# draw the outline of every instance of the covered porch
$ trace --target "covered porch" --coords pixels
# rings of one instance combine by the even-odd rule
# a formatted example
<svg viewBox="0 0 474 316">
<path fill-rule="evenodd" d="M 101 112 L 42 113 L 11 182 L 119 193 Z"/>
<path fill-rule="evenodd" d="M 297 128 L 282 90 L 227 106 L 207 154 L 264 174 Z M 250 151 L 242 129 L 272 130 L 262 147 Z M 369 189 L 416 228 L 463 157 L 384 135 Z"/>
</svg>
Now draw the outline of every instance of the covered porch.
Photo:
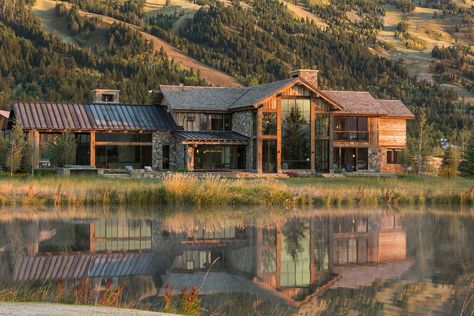
<svg viewBox="0 0 474 316">
<path fill-rule="evenodd" d="M 246 170 L 246 150 L 250 142 L 249 138 L 236 132 L 226 131 L 192 132 L 190 131 L 176 131 L 174 134 L 182 145 L 184 145 L 186 157 L 186 166 L 188 171 L 200 171 L 204 172 L 225 171 L 242 171 Z"/>
</svg>

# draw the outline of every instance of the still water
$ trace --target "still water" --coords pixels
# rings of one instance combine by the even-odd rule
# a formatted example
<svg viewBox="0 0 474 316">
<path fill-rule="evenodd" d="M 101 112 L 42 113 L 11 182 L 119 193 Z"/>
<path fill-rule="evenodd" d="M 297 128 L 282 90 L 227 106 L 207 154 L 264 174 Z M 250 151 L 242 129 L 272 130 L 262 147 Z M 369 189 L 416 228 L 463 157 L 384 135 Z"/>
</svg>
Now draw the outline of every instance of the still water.
<svg viewBox="0 0 474 316">
<path fill-rule="evenodd" d="M 379 210 L 279 212 L 271 210 L 221 210 L 206 212 L 191 211 L 161 212 L 87 210 L 76 214 L 74 210 L 47 211 L 40 214 L 30 210 L 30 216 L 10 216 L 0 222 L 0 282 L 4 288 L 61 284 L 62 288 L 75 289 L 89 279 L 92 289 L 91 298 L 97 302 L 109 286 L 122 287 L 121 304 L 149 310 L 162 310 L 165 289 L 177 293 L 194 287 L 199 290 L 202 313 L 208 315 L 415 315 L 474 315 L 474 213 L 420 211 L 393 211 Z"/>
</svg>

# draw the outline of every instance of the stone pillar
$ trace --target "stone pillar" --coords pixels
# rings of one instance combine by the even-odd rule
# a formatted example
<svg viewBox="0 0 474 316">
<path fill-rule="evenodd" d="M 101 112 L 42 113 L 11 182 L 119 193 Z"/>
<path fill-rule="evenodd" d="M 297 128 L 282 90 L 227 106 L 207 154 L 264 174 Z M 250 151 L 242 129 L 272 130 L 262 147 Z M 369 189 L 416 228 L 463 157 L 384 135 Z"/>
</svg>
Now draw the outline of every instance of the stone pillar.
<svg viewBox="0 0 474 316">
<path fill-rule="evenodd" d="M 382 151 L 380 147 L 369 147 L 368 150 L 368 169 L 371 171 L 377 172 L 381 172 L 382 158 L 383 158 Z"/>
<path fill-rule="evenodd" d="M 256 153 L 257 151 L 257 158 L 256 156 L 257 162 L 256 160 L 257 173 L 262 173 L 263 171 L 263 158 L 262 137 L 262 110 L 258 108 L 257 115 L 257 140 L 256 144 L 257 148 Z"/>
</svg>

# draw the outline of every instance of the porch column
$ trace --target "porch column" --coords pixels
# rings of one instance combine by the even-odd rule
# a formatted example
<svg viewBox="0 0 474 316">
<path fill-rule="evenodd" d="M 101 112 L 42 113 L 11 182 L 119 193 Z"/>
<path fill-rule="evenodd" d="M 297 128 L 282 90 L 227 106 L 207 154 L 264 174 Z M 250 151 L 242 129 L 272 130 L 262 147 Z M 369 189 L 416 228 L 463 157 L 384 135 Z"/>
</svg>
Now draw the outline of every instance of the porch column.
<svg viewBox="0 0 474 316">
<path fill-rule="evenodd" d="M 256 153 L 257 151 L 257 155 L 256 159 L 257 159 L 256 165 L 257 169 L 257 173 L 262 173 L 263 171 L 263 163 L 262 158 L 263 160 L 262 149 L 262 110 L 259 108 L 257 111 L 257 140 L 256 144 L 257 148 Z"/>
<path fill-rule="evenodd" d="M 310 165 L 311 171 L 315 173 L 317 168 L 316 163 L 316 143 L 315 145 L 316 137 L 315 129 L 316 119 L 316 113 L 315 113 L 317 105 L 316 100 L 312 98 L 311 100 L 310 117 Z"/>
<path fill-rule="evenodd" d="M 194 169 L 194 148 L 192 145 L 188 145 L 187 148 L 187 157 L 186 161 L 187 163 L 187 167 L 188 171 L 193 171 Z"/>
<path fill-rule="evenodd" d="M 281 111 L 281 95 L 276 96 L 277 116 L 276 120 L 277 126 L 277 155 L 276 159 L 277 165 L 277 173 L 281 173 L 282 171 L 281 166 L 281 162 L 282 142 L 282 132 Z"/>
<path fill-rule="evenodd" d="M 39 161 L 41 157 L 40 154 L 40 145 L 39 147 L 40 141 L 40 134 L 38 130 L 35 129 L 30 131 L 29 136 L 31 142 L 34 147 L 34 152 L 37 153 L 38 153 L 38 155 L 36 159 L 34 168 L 38 168 L 39 164 Z"/>
<path fill-rule="evenodd" d="M 96 167 L 96 135 L 95 131 L 91 131 L 90 134 L 90 166 Z"/>
</svg>

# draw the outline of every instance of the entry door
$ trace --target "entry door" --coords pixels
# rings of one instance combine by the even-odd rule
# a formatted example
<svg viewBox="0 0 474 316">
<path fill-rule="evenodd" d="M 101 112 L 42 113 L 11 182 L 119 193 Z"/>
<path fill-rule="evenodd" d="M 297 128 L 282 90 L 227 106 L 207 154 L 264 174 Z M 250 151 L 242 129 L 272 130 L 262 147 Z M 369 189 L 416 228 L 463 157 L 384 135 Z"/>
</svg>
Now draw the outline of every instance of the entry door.
<svg viewBox="0 0 474 316">
<path fill-rule="evenodd" d="M 263 140 L 262 147 L 262 162 L 263 172 L 266 173 L 276 173 L 277 171 L 277 144 L 276 140 Z"/>
</svg>

